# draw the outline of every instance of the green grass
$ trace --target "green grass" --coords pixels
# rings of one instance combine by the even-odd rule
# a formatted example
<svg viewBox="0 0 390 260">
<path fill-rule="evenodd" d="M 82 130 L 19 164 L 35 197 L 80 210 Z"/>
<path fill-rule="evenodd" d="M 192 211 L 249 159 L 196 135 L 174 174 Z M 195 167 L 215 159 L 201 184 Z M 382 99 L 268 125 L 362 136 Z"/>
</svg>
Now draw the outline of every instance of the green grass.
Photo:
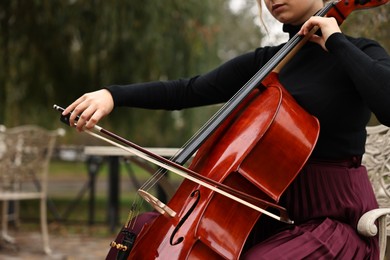
<svg viewBox="0 0 390 260">
<path fill-rule="evenodd" d="M 57 224 L 84 225 L 88 225 L 89 209 L 89 202 L 85 199 L 78 202 L 78 203 L 69 214 L 65 216 L 66 211 L 69 206 L 71 201 L 66 198 L 50 198 L 48 213 L 48 222 L 57 222 Z M 23 201 L 20 203 L 21 215 L 21 219 L 31 223 L 39 220 L 39 200 L 32 200 L 30 201 Z M 107 219 L 107 200 L 104 196 L 99 196 L 95 199 L 94 210 L 94 222 L 98 225 L 106 225 Z M 131 197 L 127 196 L 120 200 L 120 224 L 125 223 L 131 206 L 133 194 Z M 144 206 L 143 210 L 151 210 L 150 206 Z M 55 212 L 53 212 L 53 204 L 55 208 Z"/>
<path fill-rule="evenodd" d="M 49 180 L 52 179 L 54 180 L 58 178 L 73 178 L 80 179 L 78 178 L 85 179 L 88 175 L 88 171 L 86 163 L 81 161 L 77 162 L 69 162 L 65 161 L 53 160 L 49 167 Z M 150 174 L 141 168 L 136 165 L 131 164 L 131 169 L 136 173 L 137 178 L 145 180 L 150 177 Z M 100 168 L 98 176 L 107 177 L 108 173 L 108 167 L 107 163 L 103 163 Z M 121 161 L 120 166 L 120 171 L 123 175 L 127 175 L 127 168 L 125 162 Z M 170 178 L 176 182 L 181 180 L 182 178 L 174 174 L 170 174 Z"/>
<path fill-rule="evenodd" d="M 108 194 L 107 187 L 108 169 L 106 163 L 101 166 L 97 177 L 97 181 L 104 181 L 104 184 L 96 185 L 96 194 L 94 207 L 95 223 L 93 226 L 88 225 L 89 196 L 88 192 L 79 200 L 71 212 L 66 216 L 67 210 L 73 202 L 82 187 L 88 180 L 88 173 L 86 164 L 83 162 L 68 162 L 53 160 L 50 165 L 49 176 L 48 211 L 48 220 L 52 230 L 62 232 L 79 233 L 87 232 L 90 234 L 93 229 L 93 233 L 99 236 L 110 234 L 107 222 Z M 131 180 L 128 175 L 127 170 L 123 162 L 120 164 L 121 182 L 129 184 L 122 185 L 120 191 L 119 212 L 120 214 L 119 225 L 123 225 L 126 222 L 130 208 L 136 196 L 136 190 L 131 184 Z M 39 228 L 39 201 L 22 201 L 20 205 L 20 217 L 24 227 L 33 228 Z M 141 184 L 145 182 L 151 175 L 137 166 L 132 165 L 132 171 Z M 169 179 L 178 184 L 182 179 L 171 174 Z M 151 208 L 147 203 L 143 203 L 143 210 L 150 212 Z M 155 195 L 157 191 L 151 191 Z M 67 216 L 66 220 L 62 219 Z"/>
</svg>

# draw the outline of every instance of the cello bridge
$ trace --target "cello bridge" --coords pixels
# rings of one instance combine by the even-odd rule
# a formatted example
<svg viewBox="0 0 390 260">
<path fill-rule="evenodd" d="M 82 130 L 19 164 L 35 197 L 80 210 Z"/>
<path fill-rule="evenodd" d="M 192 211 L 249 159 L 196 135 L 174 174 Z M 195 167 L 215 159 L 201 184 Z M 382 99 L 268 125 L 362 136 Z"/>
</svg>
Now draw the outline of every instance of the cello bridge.
<svg viewBox="0 0 390 260">
<path fill-rule="evenodd" d="M 176 216 L 176 212 L 174 211 L 165 204 L 149 193 L 141 189 L 139 189 L 138 192 L 141 197 L 146 201 L 156 210 L 161 214 L 168 216 L 172 218 Z"/>
</svg>

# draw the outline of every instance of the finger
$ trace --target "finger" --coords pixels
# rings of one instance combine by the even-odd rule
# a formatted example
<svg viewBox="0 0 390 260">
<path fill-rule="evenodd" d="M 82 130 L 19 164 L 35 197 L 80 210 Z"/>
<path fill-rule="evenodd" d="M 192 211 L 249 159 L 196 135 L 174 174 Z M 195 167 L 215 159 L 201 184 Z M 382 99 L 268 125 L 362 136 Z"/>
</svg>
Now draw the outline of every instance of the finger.
<svg viewBox="0 0 390 260">
<path fill-rule="evenodd" d="M 75 121 L 76 117 L 77 115 L 78 117 L 78 121 L 77 119 L 76 126 L 77 130 L 82 131 L 87 122 L 88 122 L 97 109 L 93 108 L 95 107 L 89 106 L 84 102 L 75 108 L 74 112 L 73 112 L 71 118 L 72 116 Z"/>
<path fill-rule="evenodd" d="M 106 115 L 100 110 L 96 110 L 91 117 L 90 117 L 85 126 L 87 129 L 91 129 Z"/>
<path fill-rule="evenodd" d="M 87 108 L 85 104 L 84 103 L 80 103 L 74 108 L 70 115 L 69 120 L 70 126 L 75 127 L 77 127 L 76 126 L 78 122 L 82 125 L 85 117 L 86 116 L 88 115 L 84 114 L 83 114 L 86 108 Z"/>
<path fill-rule="evenodd" d="M 301 30 L 300 29 L 301 34 L 306 35 L 316 26 L 320 27 L 323 20 L 322 20 L 323 18 L 322 17 L 314 16 L 310 18 L 302 25 Z"/>
<path fill-rule="evenodd" d="M 305 29 L 305 35 L 315 32 L 314 30 L 313 32 L 313 27 L 314 29 L 317 25 L 318 27 L 318 24 L 314 22 L 308 22 L 310 23 L 306 24 Z"/>
<path fill-rule="evenodd" d="M 304 36 L 310 33 L 311 29 L 315 26 L 310 22 L 306 22 L 301 28 L 299 32 L 300 35 L 304 35 Z"/>
<path fill-rule="evenodd" d="M 85 99 L 83 95 L 82 97 L 80 97 L 72 103 L 67 107 L 66 107 L 62 113 L 62 115 L 67 115 L 72 112 L 75 108 L 77 106 Z"/>
<path fill-rule="evenodd" d="M 310 36 L 310 41 L 316 43 L 320 45 L 322 45 L 322 43 L 323 39 L 317 35 L 314 34 L 314 36 L 313 34 L 311 38 Z"/>
</svg>

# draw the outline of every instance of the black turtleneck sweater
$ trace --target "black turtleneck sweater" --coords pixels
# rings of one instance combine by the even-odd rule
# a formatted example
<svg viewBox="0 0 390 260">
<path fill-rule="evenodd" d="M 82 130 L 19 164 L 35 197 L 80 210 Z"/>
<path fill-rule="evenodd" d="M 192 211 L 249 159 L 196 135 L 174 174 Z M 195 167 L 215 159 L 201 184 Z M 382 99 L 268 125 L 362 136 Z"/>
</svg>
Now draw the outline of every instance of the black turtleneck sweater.
<svg viewBox="0 0 390 260">
<path fill-rule="evenodd" d="M 278 79 L 304 109 L 319 119 L 321 128 L 319 138 L 312 156 L 323 159 L 342 159 L 364 154 L 366 134 L 365 128 L 372 111 L 381 123 L 390 126 L 390 57 L 386 52 L 377 42 L 363 38 L 352 38 L 340 33 L 334 33 L 326 42 L 328 53 L 315 43 L 307 43 L 280 72 Z M 116 107 L 121 106 L 174 110 L 198 106 L 225 102 L 243 86 L 283 45 L 272 47 L 263 47 L 233 59 L 205 74 L 186 79 L 182 79 L 163 82 L 154 82 L 126 85 L 114 85 L 106 88 L 111 92 Z M 300 28 L 285 25 L 284 30 L 290 34 L 290 39 Z"/>
</svg>

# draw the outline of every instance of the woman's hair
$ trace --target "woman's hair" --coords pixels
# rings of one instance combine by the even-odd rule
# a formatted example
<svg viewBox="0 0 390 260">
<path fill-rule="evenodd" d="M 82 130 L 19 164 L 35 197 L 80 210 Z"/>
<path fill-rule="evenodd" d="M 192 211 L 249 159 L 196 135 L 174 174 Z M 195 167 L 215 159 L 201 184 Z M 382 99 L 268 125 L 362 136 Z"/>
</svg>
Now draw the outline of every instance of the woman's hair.
<svg viewBox="0 0 390 260">
<path fill-rule="evenodd" d="M 259 11 L 260 24 L 262 25 L 267 33 L 268 35 L 268 30 L 263 19 L 262 10 L 262 1 L 264 0 L 257 0 Z"/>
</svg>

